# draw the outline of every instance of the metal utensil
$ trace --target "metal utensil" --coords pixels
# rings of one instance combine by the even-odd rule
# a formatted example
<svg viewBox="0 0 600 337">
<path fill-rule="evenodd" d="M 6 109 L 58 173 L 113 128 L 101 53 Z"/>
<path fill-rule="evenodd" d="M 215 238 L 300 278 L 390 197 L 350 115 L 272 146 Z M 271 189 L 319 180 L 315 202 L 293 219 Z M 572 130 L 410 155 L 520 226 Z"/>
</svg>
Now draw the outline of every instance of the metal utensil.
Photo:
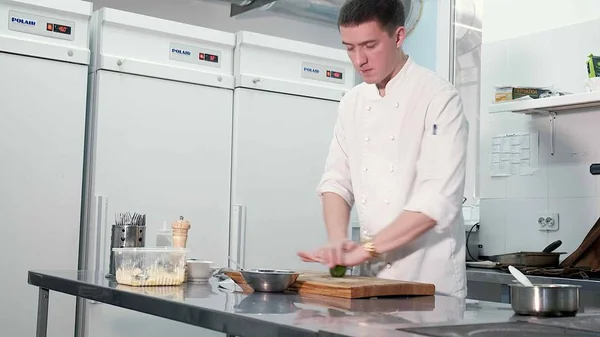
<svg viewBox="0 0 600 337">
<path fill-rule="evenodd" d="M 145 226 L 146 222 L 146 214 L 142 214 L 135 212 L 133 213 L 129 212 L 121 213 L 115 214 L 115 225 L 120 226 L 127 226 L 125 225 L 134 226 Z"/>
<path fill-rule="evenodd" d="M 114 279 L 116 274 L 113 248 L 122 248 L 145 247 L 146 226 L 142 225 L 115 225 L 117 224 L 111 226 L 111 234 L 109 258 L 109 271 L 105 278 Z"/>
<path fill-rule="evenodd" d="M 508 266 L 509 271 L 523 286 L 527 286 L 532 287 L 533 285 L 531 281 L 522 273 L 519 270 L 512 266 Z"/>
<path fill-rule="evenodd" d="M 577 314 L 580 304 L 580 286 L 572 285 L 549 284 L 545 285 L 524 286 L 521 284 L 510 284 L 510 294 L 511 306 L 515 313 L 519 315 L 542 316 L 573 316 Z"/>
<path fill-rule="evenodd" d="M 254 269 L 248 271 L 242 270 L 240 273 L 245 281 L 254 291 L 263 292 L 282 292 L 295 282 L 299 275 L 299 273 L 293 271 L 287 270 L 263 269 Z"/>
<path fill-rule="evenodd" d="M 562 241 L 560 240 L 556 240 L 544 248 L 542 252 L 547 253 L 553 252 L 555 250 L 562 245 Z"/>
</svg>

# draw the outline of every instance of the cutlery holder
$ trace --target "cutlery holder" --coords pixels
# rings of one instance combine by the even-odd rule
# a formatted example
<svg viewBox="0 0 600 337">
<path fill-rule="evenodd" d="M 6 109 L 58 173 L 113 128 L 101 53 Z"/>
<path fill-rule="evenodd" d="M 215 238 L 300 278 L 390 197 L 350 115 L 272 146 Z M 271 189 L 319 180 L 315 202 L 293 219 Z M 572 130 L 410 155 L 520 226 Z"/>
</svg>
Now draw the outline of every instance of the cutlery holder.
<svg viewBox="0 0 600 337">
<path fill-rule="evenodd" d="M 115 269 L 113 248 L 126 248 L 145 247 L 145 239 L 146 225 L 112 225 L 111 231 L 109 269 L 109 273 L 105 276 L 114 280 L 116 271 Z"/>
</svg>

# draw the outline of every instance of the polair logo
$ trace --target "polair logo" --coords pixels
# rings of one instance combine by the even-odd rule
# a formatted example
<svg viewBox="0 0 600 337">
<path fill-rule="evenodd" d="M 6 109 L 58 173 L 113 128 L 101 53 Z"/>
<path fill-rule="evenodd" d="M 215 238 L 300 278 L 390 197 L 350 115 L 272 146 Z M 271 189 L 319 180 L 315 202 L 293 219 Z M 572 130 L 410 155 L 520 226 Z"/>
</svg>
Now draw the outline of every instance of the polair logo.
<svg viewBox="0 0 600 337">
<path fill-rule="evenodd" d="M 317 74 L 320 73 L 320 70 L 315 68 L 307 67 L 303 67 L 303 71 L 305 72 Z"/>
<path fill-rule="evenodd" d="M 191 52 L 186 50 L 176 49 L 178 48 L 172 48 L 172 53 L 175 54 L 187 56 L 191 56 Z"/>
<path fill-rule="evenodd" d="M 29 26 L 36 26 L 36 24 L 37 24 L 35 20 L 29 20 L 17 17 L 11 17 L 11 22 L 14 23 L 21 24 Z"/>
</svg>

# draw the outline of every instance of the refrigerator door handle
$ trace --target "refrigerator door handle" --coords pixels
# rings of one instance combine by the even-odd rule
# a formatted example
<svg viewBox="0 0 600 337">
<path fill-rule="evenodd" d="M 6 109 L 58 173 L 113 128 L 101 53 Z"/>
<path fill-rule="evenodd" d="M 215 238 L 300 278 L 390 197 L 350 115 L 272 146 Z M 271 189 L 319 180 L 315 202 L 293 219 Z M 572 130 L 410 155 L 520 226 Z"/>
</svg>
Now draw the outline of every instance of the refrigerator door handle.
<svg viewBox="0 0 600 337">
<path fill-rule="evenodd" d="M 246 208 L 241 205 L 234 205 L 232 209 L 232 238 L 230 255 L 232 259 L 240 265 L 240 267 L 245 268 L 245 249 L 246 227 Z M 228 267 L 232 268 L 237 269 L 237 266 L 231 264 L 231 260 Z"/>
<path fill-rule="evenodd" d="M 96 196 L 95 209 L 94 215 L 95 223 L 93 242 L 94 252 L 92 270 L 98 278 L 104 278 L 104 268 L 107 264 L 106 258 L 107 248 L 107 209 L 107 197 L 103 196 Z M 91 304 L 101 304 L 101 302 L 94 301 L 90 301 Z"/>
</svg>

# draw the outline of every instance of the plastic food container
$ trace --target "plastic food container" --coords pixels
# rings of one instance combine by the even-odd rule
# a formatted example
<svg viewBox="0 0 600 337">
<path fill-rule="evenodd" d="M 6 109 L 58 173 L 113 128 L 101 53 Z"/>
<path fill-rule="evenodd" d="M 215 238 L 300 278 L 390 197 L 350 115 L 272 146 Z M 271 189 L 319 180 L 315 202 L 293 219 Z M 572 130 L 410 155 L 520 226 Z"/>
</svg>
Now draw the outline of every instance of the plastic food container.
<svg viewBox="0 0 600 337">
<path fill-rule="evenodd" d="M 118 283 L 131 286 L 172 286 L 181 285 L 184 281 L 185 275 L 187 248 L 161 247 L 154 248 L 146 247 L 139 247 L 137 248 L 113 248 L 116 280 Z"/>
<path fill-rule="evenodd" d="M 168 299 L 176 301 L 184 301 L 185 297 L 185 287 L 175 286 L 167 286 L 145 287 L 138 287 L 119 284 L 115 288 L 119 290 L 124 290 L 144 295 Z"/>
</svg>

